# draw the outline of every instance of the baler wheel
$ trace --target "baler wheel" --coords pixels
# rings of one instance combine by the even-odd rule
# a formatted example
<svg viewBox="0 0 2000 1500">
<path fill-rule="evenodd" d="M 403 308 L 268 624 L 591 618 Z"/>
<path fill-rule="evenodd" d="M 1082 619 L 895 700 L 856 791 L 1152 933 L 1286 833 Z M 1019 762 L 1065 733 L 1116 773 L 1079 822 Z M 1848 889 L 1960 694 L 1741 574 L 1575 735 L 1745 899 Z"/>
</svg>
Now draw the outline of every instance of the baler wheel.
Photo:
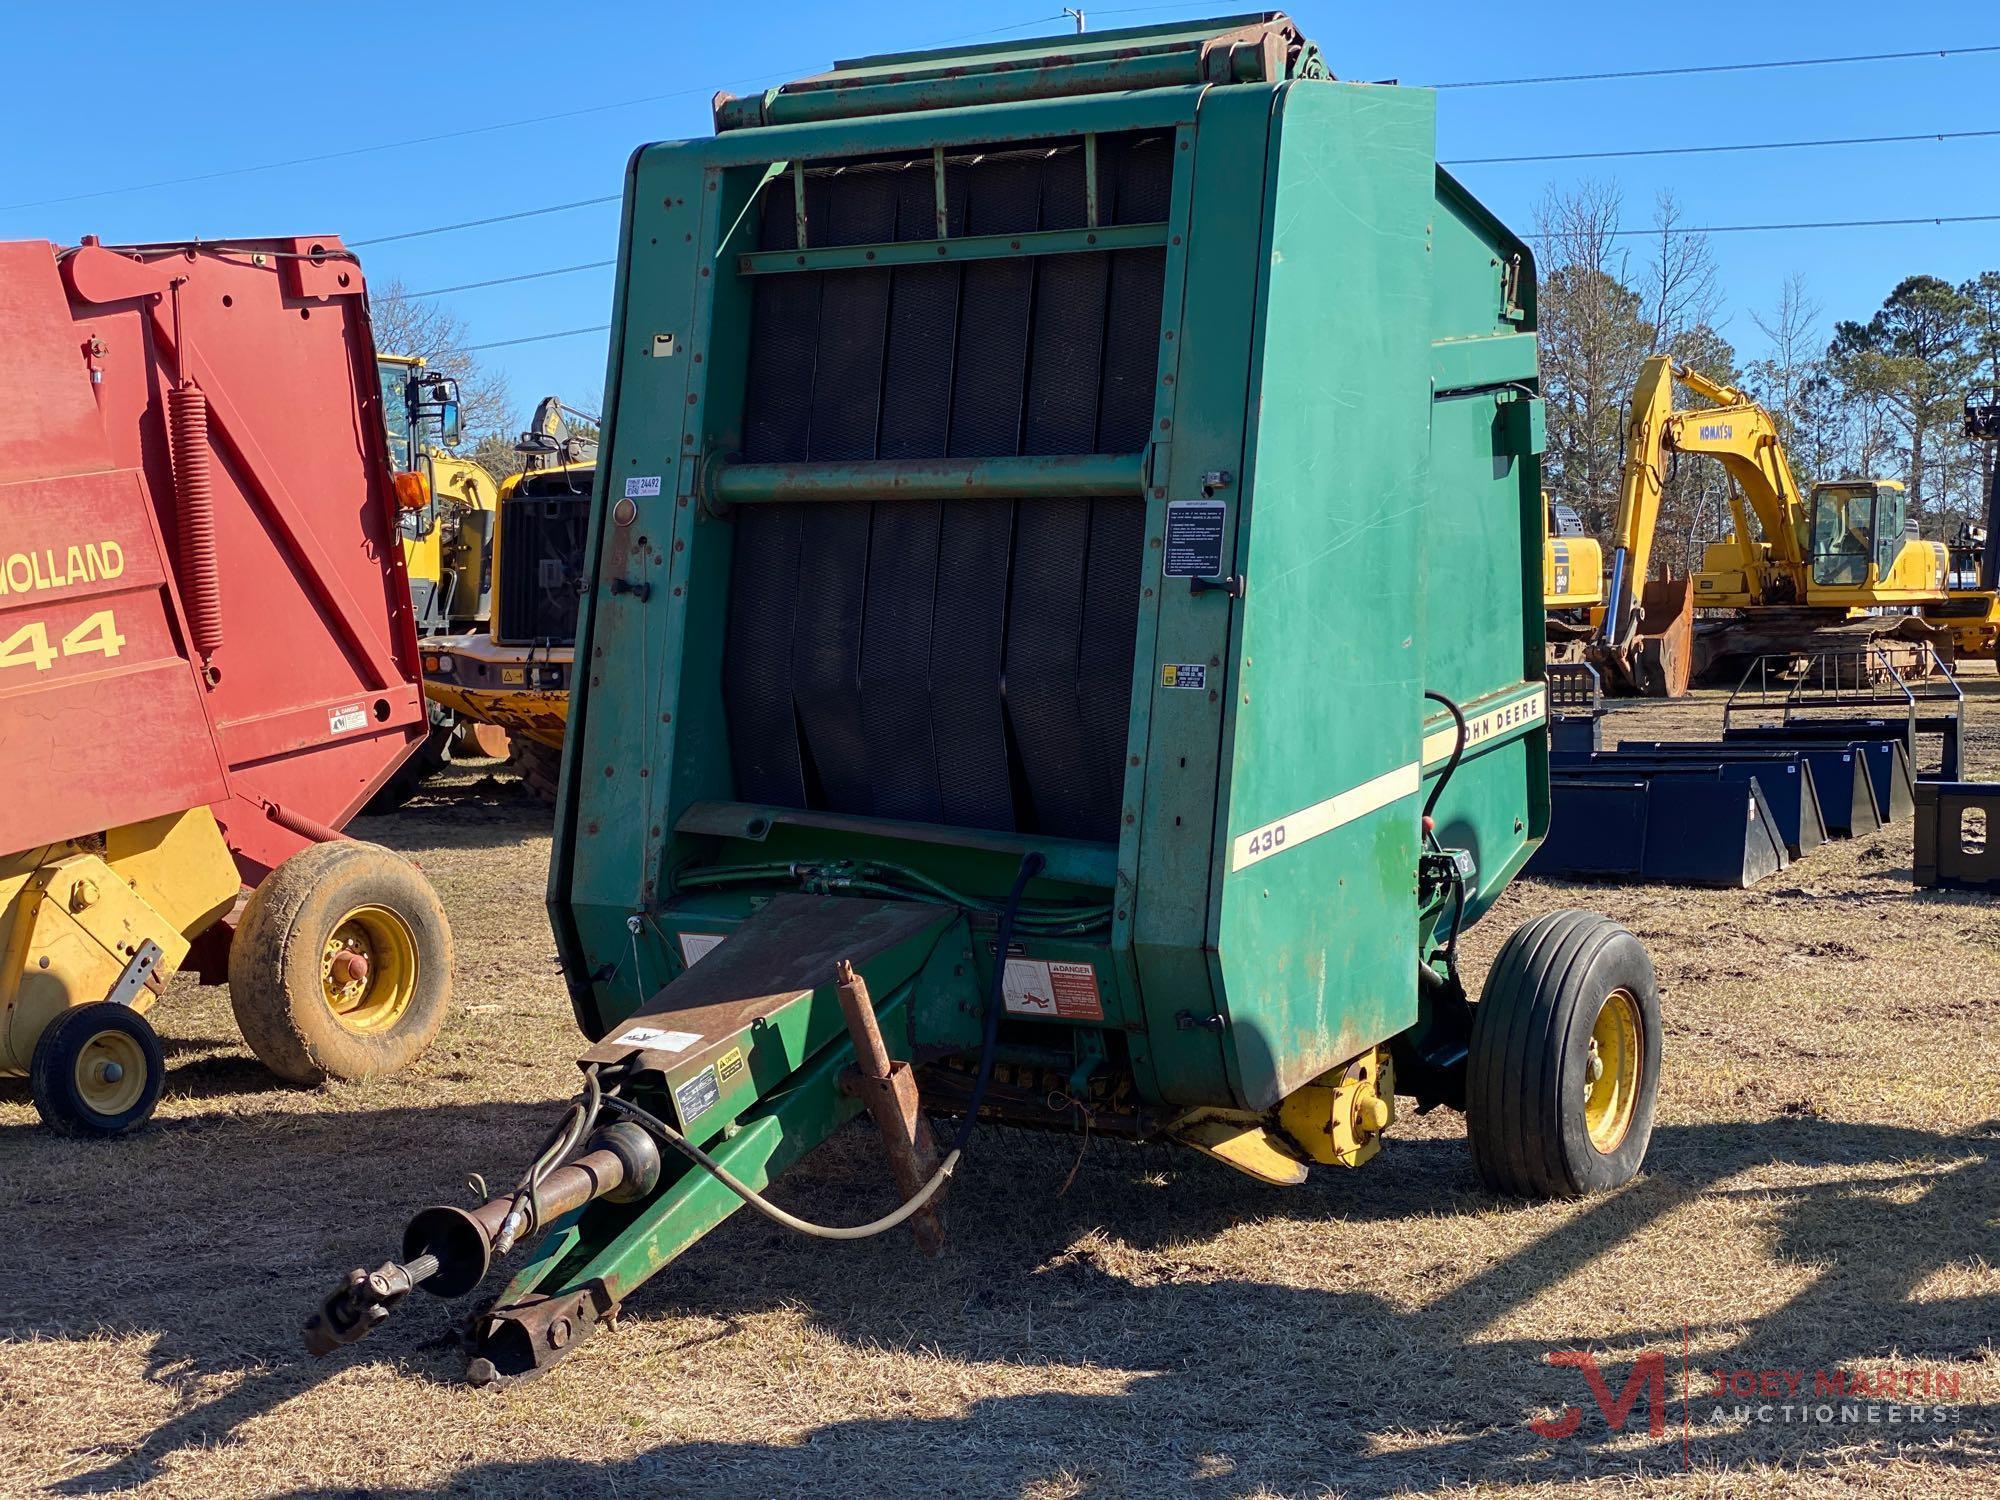
<svg viewBox="0 0 2000 1500">
<path fill-rule="evenodd" d="M 1638 1173 L 1650 1138 L 1656 1100 L 1662 1040 L 1657 980 L 1640 940 L 1619 924 L 1593 913 L 1571 910 L 1542 916 L 1514 931 L 1493 964 L 1474 1015 L 1467 1080 L 1467 1113 L 1473 1157 L 1481 1179 L 1493 1191 L 1530 1198 L 1572 1198 L 1618 1186 Z"/>
<path fill-rule="evenodd" d="M 311 846 L 286 860 L 250 895 L 231 948 L 229 968 L 231 1006 L 247 1043 L 271 1071 L 290 1082 L 309 1085 L 331 1078 L 353 1080 L 396 1072 L 423 1053 L 444 1022 L 451 989 L 452 943 L 448 922 L 434 891 L 413 866 L 379 845 L 342 841 Z"/>
<path fill-rule="evenodd" d="M 509 753 L 510 768 L 516 772 L 536 800 L 547 806 L 554 806 L 558 797 L 562 750 L 531 739 L 522 733 L 512 737 Z"/>
<path fill-rule="evenodd" d="M 52 1130 L 66 1136 L 114 1136 L 134 1130 L 149 1120 L 161 1095 L 165 1073 L 164 1056 L 158 1037 L 144 1016 L 120 1003 L 94 1002 L 67 1009 L 48 1024 L 37 1041 L 31 1061 L 31 1093 L 38 1112 Z"/>
</svg>

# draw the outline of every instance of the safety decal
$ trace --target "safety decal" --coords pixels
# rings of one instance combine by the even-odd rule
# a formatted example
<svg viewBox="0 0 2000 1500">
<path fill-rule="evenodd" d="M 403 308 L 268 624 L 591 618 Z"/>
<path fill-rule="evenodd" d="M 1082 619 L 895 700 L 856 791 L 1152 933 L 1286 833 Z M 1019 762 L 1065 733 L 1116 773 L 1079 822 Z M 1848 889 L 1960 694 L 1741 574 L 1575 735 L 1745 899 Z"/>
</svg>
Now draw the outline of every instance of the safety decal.
<svg viewBox="0 0 2000 1500">
<path fill-rule="evenodd" d="M 691 967 L 724 941 L 724 935 L 683 932 L 679 937 L 685 965 Z"/>
<path fill-rule="evenodd" d="M 365 727 L 367 720 L 367 713 L 360 704 L 353 704 L 329 711 L 329 732 L 335 734 L 347 733 Z"/>
<path fill-rule="evenodd" d="M 662 478 L 658 475 L 628 477 L 625 482 L 624 496 L 628 498 L 653 497 L 660 495 L 662 487 Z"/>
<path fill-rule="evenodd" d="M 1161 666 L 1161 686 L 1166 689 L 1203 690 L 1206 686 L 1206 665 L 1202 663 L 1166 663 Z"/>
<path fill-rule="evenodd" d="M 1003 983 L 1003 1008 L 1008 1014 L 1077 1020 L 1102 1021 L 1104 1013 L 1094 971 L 1089 963 L 1039 960 L 1011 957 L 1006 962 Z"/>
<path fill-rule="evenodd" d="M 735 1047 L 720 1055 L 714 1065 L 719 1083 L 727 1083 L 745 1070 L 745 1064 L 743 1053 L 740 1047 Z"/>
<path fill-rule="evenodd" d="M 676 1087 L 675 1098 L 683 1128 L 691 1126 L 695 1119 L 715 1104 L 719 1098 L 720 1088 L 716 1069 L 712 1064 Z"/>
<path fill-rule="evenodd" d="M 635 1025 L 614 1039 L 614 1044 L 641 1047 L 648 1050 L 678 1053 L 685 1051 L 701 1040 L 700 1034 Z"/>
<path fill-rule="evenodd" d="M 1420 766 L 1413 761 L 1316 804 L 1239 836 L 1233 841 L 1231 871 L 1238 871 L 1291 847 L 1301 844 L 1418 792 L 1421 782 Z"/>
<path fill-rule="evenodd" d="M 1168 502 L 1164 543 L 1163 572 L 1165 576 L 1213 578 L 1221 573 L 1228 506 L 1222 501 L 1189 500 Z"/>
</svg>

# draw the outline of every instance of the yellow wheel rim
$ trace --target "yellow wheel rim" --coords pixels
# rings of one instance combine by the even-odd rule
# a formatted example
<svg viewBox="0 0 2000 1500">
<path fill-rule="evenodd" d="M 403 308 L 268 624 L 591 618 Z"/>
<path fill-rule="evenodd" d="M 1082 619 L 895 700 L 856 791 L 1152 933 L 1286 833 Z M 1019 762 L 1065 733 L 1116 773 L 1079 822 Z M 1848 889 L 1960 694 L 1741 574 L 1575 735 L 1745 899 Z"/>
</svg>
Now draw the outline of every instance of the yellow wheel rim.
<svg viewBox="0 0 2000 1500">
<path fill-rule="evenodd" d="M 391 1029 L 407 1014 L 415 993 L 418 967 L 415 935 L 404 917 L 387 907 L 371 904 L 353 908 L 336 923 L 326 942 L 322 957 L 322 978 L 325 1000 L 337 1020 L 348 1029 L 361 1034 Z"/>
<path fill-rule="evenodd" d="M 108 1117 L 120 1115 L 134 1107 L 143 1096 L 147 1081 L 147 1057 L 137 1040 L 121 1031 L 108 1029 L 92 1035 L 79 1052 L 74 1067 L 74 1082 L 77 1096 L 93 1113 Z"/>
<path fill-rule="evenodd" d="M 1639 1003 L 1630 991 L 1621 987 L 1611 992 L 1602 1003 L 1591 1032 L 1585 1088 L 1585 1121 L 1592 1145 L 1600 1154 L 1615 1151 L 1628 1133 L 1637 1107 L 1644 1035 Z"/>
</svg>

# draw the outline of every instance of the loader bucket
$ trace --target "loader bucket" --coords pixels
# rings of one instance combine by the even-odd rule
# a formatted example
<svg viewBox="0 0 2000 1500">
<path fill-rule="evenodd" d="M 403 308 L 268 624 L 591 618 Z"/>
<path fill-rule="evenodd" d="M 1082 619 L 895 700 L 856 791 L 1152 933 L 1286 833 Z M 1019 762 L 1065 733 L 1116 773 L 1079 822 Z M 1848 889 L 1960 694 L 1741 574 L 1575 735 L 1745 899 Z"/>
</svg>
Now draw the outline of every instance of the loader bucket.
<svg viewBox="0 0 2000 1500">
<path fill-rule="evenodd" d="M 1695 770 L 1602 781 L 1558 769 L 1551 777 L 1552 811 L 1550 833 L 1526 868 L 1529 875 L 1643 880 L 1667 884 L 1745 888 L 1785 867 L 1789 860 L 1764 796 L 1753 779 L 1733 780 Z"/>
<path fill-rule="evenodd" d="M 1778 752 L 1745 752 L 1722 746 L 1691 746 L 1682 752 L 1668 751 L 1652 755 L 1638 753 L 1627 743 L 1618 752 L 1597 754 L 1584 759 L 1558 754 L 1552 758 L 1553 767 L 1563 775 L 1591 779 L 1621 780 L 1637 776 L 1716 774 L 1723 780 L 1756 782 L 1772 817 L 1774 826 L 1791 859 L 1799 858 L 1817 848 L 1828 836 L 1812 770 L 1803 755 Z"/>
<path fill-rule="evenodd" d="M 1852 721 L 1799 722 L 1789 726 L 1748 726 L 1725 729 L 1726 742 L 1782 746 L 1789 749 L 1821 751 L 1851 751 L 1870 788 L 1877 827 L 1897 822 L 1912 815 L 1915 784 L 1908 747 L 1899 728 L 1871 734 L 1867 725 Z"/>
<path fill-rule="evenodd" d="M 1875 831 L 1884 823 L 1865 761 L 1852 745 L 1795 744 L 1763 746 L 1739 743 L 1732 738 L 1724 747 L 1704 742 L 1655 742 L 1621 741 L 1618 750 L 1626 754 L 1710 757 L 1719 749 L 1731 751 L 1765 748 L 1802 757 L 1810 765 L 1823 822 L 1828 838 L 1847 838 Z"/>
</svg>

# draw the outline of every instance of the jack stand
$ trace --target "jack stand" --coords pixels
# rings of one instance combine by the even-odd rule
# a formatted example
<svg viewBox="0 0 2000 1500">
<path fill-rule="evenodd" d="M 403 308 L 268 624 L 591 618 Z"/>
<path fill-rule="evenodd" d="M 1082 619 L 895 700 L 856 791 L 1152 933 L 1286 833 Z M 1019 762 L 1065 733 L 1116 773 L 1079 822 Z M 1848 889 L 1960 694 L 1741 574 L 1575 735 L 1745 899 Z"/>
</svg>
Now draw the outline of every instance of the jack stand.
<svg viewBox="0 0 2000 1500">
<path fill-rule="evenodd" d="M 906 1201 L 920 1191 L 937 1169 L 940 1158 L 926 1117 L 921 1112 L 915 1078 L 908 1063 L 890 1059 L 865 981 L 846 958 L 836 963 L 837 994 L 856 1053 L 856 1063 L 841 1078 L 842 1091 L 862 1099 L 879 1129 L 897 1189 Z M 942 1191 L 910 1220 L 921 1250 L 932 1258 L 943 1253 L 944 1226 L 937 1205 L 943 1195 Z"/>
</svg>

